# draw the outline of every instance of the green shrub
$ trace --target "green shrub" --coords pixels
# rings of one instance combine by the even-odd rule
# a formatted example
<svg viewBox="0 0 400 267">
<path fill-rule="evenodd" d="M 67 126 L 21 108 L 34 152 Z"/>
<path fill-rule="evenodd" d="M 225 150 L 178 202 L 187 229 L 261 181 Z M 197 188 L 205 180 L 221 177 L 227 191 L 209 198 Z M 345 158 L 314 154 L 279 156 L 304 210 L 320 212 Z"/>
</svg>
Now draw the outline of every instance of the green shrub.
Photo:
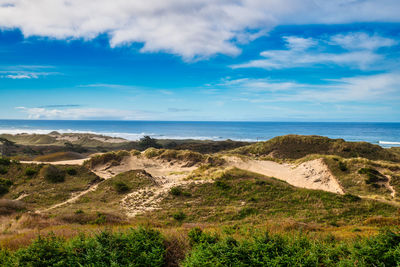
<svg viewBox="0 0 400 267">
<path fill-rule="evenodd" d="M 1 196 L 9 192 L 9 189 L 13 183 L 12 182 L 12 181 L 8 179 L 4 179 L 0 178 L 0 196 Z"/>
<path fill-rule="evenodd" d="M 105 215 L 99 212 L 98 211 L 96 219 L 91 222 L 93 224 L 102 225 L 100 224 L 105 224 L 107 221 L 107 219 Z"/>
<path fill-rule="evenodd" d="M 215 182 L 215 186 L 223 190 L 228 190 L 230 187 L 228 184 L 223 181 L 219 180 L 216 180 Z"/>
<path fill-rule="evenodd" d="M 47 237 L 39 236 L 29 247 L 19 250 L 16 254 L 16 265 L 19 266 L 68 266 L 68 251 L 64 244 L 65 240 L 56 236 L 53 234 Z"/>
<path fill-rule="evenodd" d="M 244 207 L 246 208 L 242 208 L 238 213 L 238 214 L 233 217 L 233 219 L 238 220 L 243 219 L 248 216 L 254 214 L 258 213 L 257 212 L 257 210 L 253 208 L 249 207 Z"/>
<path fill-rule="evenodd" d="M 4 166 L 0 166 L 0 174 L 7 174 L 8 172 L 8 168 Z"/>
<path fill-rule="evenodd" d="M 125 193 L 129 191 L 130 189 L 129 187 L 125 182 L 121 181 L 116 181 L 114 184 L 114 189 L 119 193 Z"/>
<path fill-rule="evenodd" d="M 89 238 L 84 236 L 81 236 L 73 240 L 69 246 L 71 252 L 70 261 L 70 265 L 77 266 L 165 266 L 165 252 L 164 241 L 160 233 L 154 230 L 140 228 L 138 229 L 130 229 L 129 231 L 120 233 L 113 233 L 106 231 Z"/>
<path fill-rule="evenodd" d="M 319 240 L 315 240 L 302 236 L 294 236 L 271 235 L 267 233 L 263 235 L 257 235 L 250 239 L 239 241 L 231 237 L 226 238 L 217 242 L 199 242 L 202 233 L 192 234 L 197 242 L 193 249 L 183 262 L 181 266 L 397 266 L 400 262 L 400 236 L 399 232 L 385 231 L 374 237 L 361 239 L 350 242 L 339 242 L 334 239 Z"/>
<path fill-rule="evenodd" d="M 173 187 L 170 189 L 170 193 L 175 196 L 179 196 L 182 195 L 183 192 L 181 188 L 179 187 Z"/>
<path fill-rule="evenodd" d="M 56 166 L 52 165 L 45 165 L 41 170 L 41 176 L 46 180 L 50 182 L 55 183 L 64 182 L 65 178 L 65 172 L 57 168 Z"/>
<path fill-rule="evenodd" d="M 164 240 L 158 231 L 140 228 L 138 229 L 131 229 L 125 232 L 113 233 L 109 231 L 104 231 L 93 236 L 87 236 L 82 234 L 68 241 L 64 239 L 57 237 L 53 234 L 45 237 L 39 236 L 31 245 L 26 248 L 20 249 L 14 253 L 0 249 L 0 258 L 1 266 L 29 266 L 33 267 L 50 266 L 145 266 L 165 266 L 165 250 Z"/>
<path fill-rule="evenodd" d="M 343 172 L 346 172 L 348 169 L 346 163 L 345 163 L 341 161 L 339 161 L 338 165 L 340 170 Z"/>
<path fill-rule="evenodd" d="M 0 157 L 0 165 L 7 166 L 11 164 L 11 163 L 10 159 L 2 157 Z"/>
<path fill-rule="evenodd" d="M 141 138 L 138 144 L 141 150 L 145 150 L 149 148 L 159 148 L 163 147 L 157 142 L 157 140 L 152 138 L 148 136 L 143 136 L 145 137 Z"/>
<path fill-rule="evenodd" d="M 28 176 L 34 176 L 37 172 L 37 170 L 30 167 L 29 167 L 25 169 L 25 175 Z"/>
<path fill-rule="evenodd" d="M 178 221 L 182 221 L 186 218 L 186 214 L 182 211 L 179 211 L 177 212 L 172 215 L 174 219 Z"/>
<path fill-rule="evenodd" d="M 0 262 L 2 267 L 14 267 L 15 265 L 15 260 L 14 255 L 10 252 L 0 247 Z"/>
<path fill-rule="evenodd" d="M 364 174 L 367 176 L 366 183 L 369 184 L 373 184 L 377 182 L 383 181 L 387 181 L 387 178 L 384 176 L 378 171 L 374 169 L 370 168 L 362 168 L 357 172 L 360 174 Z"/>
<path fill-rule="evenodd" d="M 345 193 L 347 194 L 344 194 L 344 198 L 345 198 L 353 202 L 360 201 L 361 199 L 360 197 L 349 193 Z"/>
<path fill-rule="evenodd" d="M 188 234 L 189 240 L 190 245 L 193 246 L 203 243 L 211 244 L 215 244 L 219 239 L 217 235 L 212 235 L 204 233 L 200 228 L 196 227 L 196 228 L 191 229 Z"/>
<path fill-rule="evenodd" d="M 170 190 L 170 194 L 171 194 L 175 196 L 181 196 L 190 197 L 191 195 L 191 193 L 190 192 L 182 191 L 184 190 L 180 187 L 172 187 Z"/>
<path fill-rule="evenodd" d="M 77 170 L 73 167 L 67 167 L 65 170 L 67 174 L 73 176 L 77 174 Z"/>
<path fill-rule="evenodd" d="M 79 209 L 75 211 L 75 214 L 82 214 L 85 212 L 81 209 Z"/>
</svg>

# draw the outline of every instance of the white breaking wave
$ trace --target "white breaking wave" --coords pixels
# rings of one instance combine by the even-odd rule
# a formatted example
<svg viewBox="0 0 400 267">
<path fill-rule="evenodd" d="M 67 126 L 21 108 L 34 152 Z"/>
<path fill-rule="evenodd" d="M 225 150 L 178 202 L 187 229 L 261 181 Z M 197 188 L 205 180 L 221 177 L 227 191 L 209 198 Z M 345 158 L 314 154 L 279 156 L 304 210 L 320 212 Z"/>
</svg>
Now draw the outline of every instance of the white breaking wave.
<svg viewBox="0 0 400 267">
<path fill-rule="evenodd" d="M 400 142 L 396 142 L 386 141 L 380 141 L 377 143 L 385 145 L 400 145 Z"/>
</svg>

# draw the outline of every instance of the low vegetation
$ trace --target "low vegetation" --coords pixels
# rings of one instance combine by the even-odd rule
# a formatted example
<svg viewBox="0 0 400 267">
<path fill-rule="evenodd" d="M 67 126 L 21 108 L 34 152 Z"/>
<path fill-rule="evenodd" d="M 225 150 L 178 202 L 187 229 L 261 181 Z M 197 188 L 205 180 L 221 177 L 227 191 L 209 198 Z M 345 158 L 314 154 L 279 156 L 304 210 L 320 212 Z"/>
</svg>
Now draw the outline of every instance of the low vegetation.
<svg viewBox="0 0 400 267">
<path fill-rule="evenodd" d="M 209 155 L 191 151 L 187 150 L 183 150 L 161 149 L 150 148 L 144 151 L 144 156 L 148 158 L 155 158 L 169 161 L 176 160 L 186 163 L 184 166 L 189 167 L 193 166 L 197 164 L 210 164 L 214 166 L 219 166 L 225 163 L 224 159 L 218 156 L 214 155 Z"/>
<path fill-rule="evenodd" d="M 76 152 L 72 152 L 68 151 L 69 152 L 58 152 L 44 155 L 35 157 L 33 160 L 35 161 L 46 162 L 63 161 L 67 160 L 71 160 L 82 159 L 86 157 L 81 154 Z"/>
<path fill-rule="evenodd" d="M 287 234 L 272 234 L 268 232 L 256 232 L 251 234 L 245 239 L 227 235 L 222 236 L 205 232 L 198 228 L 192 229 L 188 235 L 189 242 L 174 236 L 166 236 L 153 229 L 138 228 L 117 232 L 103 231 L 93 235 L 80 235 L 68 240 L 54 235 L 40 236 L 28 246 L 14 251 L 0 249 L 0 260 L 5 267 L 18 266 L 179 266 L 289 266 L 396 266 L 400 260 L 400 233 L 396 230 L 385 230 L 375 236 L 346 241 L 339 241 L 329 237 L 321 239 L 311 237 L 304 234 L 291 235 Z"/>
<path fill-rule="evenodd" d="M 346 158 L 351 158 L 360 157 L 372 160 L 380 160 L 400 162 L 400 156 L 387 149 L 365 142 L 347 142 L 342 139 L 332 139 L 320 136 L 311 136 L 287 135 L 273 138 L 264 142 L 259 142 L 233 150 L 232 153 L 247 155 L 262 156 L 268 156 L 280 159 L 298 159 L 313 154 L 337 155 Z"/>
<path fill-rule="evenodd" d="M 25 203 L 27 210 L 46 208 L 70 198 L 73 193 L 82 191 L 92 184 L 97 183 L 102 180 L 86 168 L 82 166 L 43 165 L 33 164 L 21 164 L 17 162 L 10 162 L 7 174 L 0 176 L 1 183 L 3 186 L 3 194 L 2 198 L 11 200 L 19 197 L 23 197 L 23 202 Z M 74 169 L 77 173 L 72 175 L 70 169 Z"/>
<path fill-rule="evenodd" d="M 125 217 L 124 212 L 120 204 L 121 199 L 128 193 L 153 185 L 155 184 L 151 175 L 141 170 L 133 170 L 131 171 L 125 172 L 100 183 L 95 191 L 87 193 L 87 194 L 76 201 L 73 205 L 61 207 L 59 209 L 52 211 L 56 217 L 60 214 L 68 217 L 68 221 L 72 222 L 74 218 L 80 223 L 84 222 L 86 217 L 87 219 L 85 223 L 91 223 L 92 221 L 93 214 L 101 213 L 105 213 L 115 217 L 119 217 L 121 221 Z M 85 215 L 73 214 L 71 209 L 76 210 L 82 210 Z"/>
<path fill-rule="evenodd" d="M 42 167 L 40 171 L 40 173 L 41 177 L 42 177 L 49 182 L 53 183 L 57 183 L 64 182 L 65 180 L 65 171 L 56 167 L 57 166 L 51 165 L 47 165 L 43 167 Z"/>
<path fill-rule="evenodd" d="M 124 157 L 129 156 L 131 154 L 127 151 L 122 150 L 122 151 L 103 153 L 105 154 L 95 155 L 88 160 L 83 164 L 89 168 L 94 168 L 97 166 L 106 164 L 117 165 L 122 161 Z"/>
<path fill-rule="evenodd" d="M 55 235 L 43 236 L 39 236 L 30 246 L 20 249 L 15 252 L 0 250 L 0 261 L 4 267 L 10 266 L 164 266 L 165 262 L 165 255 L 166 251 L 163 237 L 155 230 L 139 228 L 117 233 L 113 233 L 108 231 L 104 231 L 93 236 L 89 236 L 81 235 L 71 240 L 66 240 Z"/>
<path fill-rule="evenodd" d="M 352 242 L 339 242 L 333 239 L 317 240 L 312 240 L 304 236 L 292 236 L 272 235 L 268 233 L 258 234 L 247 240 L 238 240 L 232 237 L 228 237 L 221 239 L 210 236 L 198 231 L 194 238 L 192 238 L 194 245 L 193 249 L 183 262 L 182 266 L 285 266 L 396 266 L 400 261 L 400 257 L 398 251 L 400 248 L 400 236 L 399 232 L 386 231 L 381 233 L 376 237 L 360 239 Z"/>
<path fill-rule="evenodd" d="M 129 142 L 102 147 L 92 145 L 105 143 L 101 136 L 82 136 L 78 141 L 67 135 L 69 143 L 47 150 L 45 142 L 59 143 L 60 133 L 52 133 L 49 137 L 27 135 L 13 138 L 37 143 L 31 152 L 25 144 L 11 143 L 9 152 L 14 159 L 0 157 L 0 266 L 311 266 L 397 266 L 400 262 L 400 215 L 398 206 L 400 187 L 400 153 L 395 149 L 387 149 L 361 142 L 349 142 L 317 136 L 285 136 L 252 144 L 227 140 L 222 142 L 203 141 L 157 140 L 147 137 L 137 142 Z M 346 193 L 342 195 L 322 191 L 298 188 L 280 180 L 235 168 L 229 168 L 224 156 L 234 154 L 245 160 L 252 157 L 296 164 L 321 157 Z M 21 163 L 15 160 L 21 149 L 43 161 L 78 158 L 84 155 L 72 150 L 83 148 L 88 153 L 105 150 L 104 154 L 94 156 L 81 166 Z M 143 170 L 132 170 L 116 175 L 122 168 L 111 168 L 127 162 L 127 158 L 141 161 L 155 177 Z M 177 165 L 198 168 L 190 173 L 175 171 Z M 168 170 L 160 175 L 153 169 L 156 162 Z M 92 168 L 100 172 L 110 172 L 103 180 L 91 172 Z M 133 210 L 142 212 L 134 217 L 127 217 Z M 227 153 L 207 154 L 223 150 Z"/>
<path fill-rule="evenodd" d="M 192 184 L 171 189 L 170 193 L 160 204 L 161 209 L 144 215 L 154 221 L 161 221 L 173 225 L 177 221 L 174 214 L 182 211 L 186 216 L 178 220 L 190 223 L 201 222 L 225 224 L 235 223 L 235 222 L 259 224 L 267 220 L 284 221 L 288 218 L 301 222 L 335 226 L 361 223 L 370 216 L 383 216 L 390 217 L 397 216 L 397 208 L 377 201 L 360 199 L 359 197 L 350 195 L 339 195 L 323 191 L 298 188 L 276 179 L 237 169 L 231 169 L 219 174 L 214 183 Z"/>
</svg>

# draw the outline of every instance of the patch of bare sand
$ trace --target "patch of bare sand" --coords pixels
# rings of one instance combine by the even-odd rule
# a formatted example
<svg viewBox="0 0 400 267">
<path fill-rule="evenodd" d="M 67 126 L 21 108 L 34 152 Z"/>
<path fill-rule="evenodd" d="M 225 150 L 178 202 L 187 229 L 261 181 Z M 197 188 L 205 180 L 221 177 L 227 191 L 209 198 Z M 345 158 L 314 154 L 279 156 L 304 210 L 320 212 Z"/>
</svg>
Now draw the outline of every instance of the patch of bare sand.
<svg viewBox="0 0 400 267">
<path fill-rule="evenodd" d="M 109 170 L 116 174 L 117 174 L 131 170 L 140 169 L 144 170 L 151 175 L 153 181 L 153 185 L 128 194 L 120 201 L 121 207 L 125 209 L 127 217 L 133 217 L 138 214 L 153 210 L 158 209 L 159 203 L 169 192 L 172 187 L 181 186 L 189 183 L 193 183 L 193 181 L 185 181 L 184 178 L 199 166 L 186 167 L 186 162 L 161 160 L 157 159 L 149 159 L 142 156 L 131 156 L 124 159 L 120 165 L 110 167 Z M 203 181 L 199 181 L 196 183 L 200 183 Z"/>
<path fill-rule="evenodd" d="M 317 159 L 305 162 L 297 166 L 292 164 L 280 164 L 272 161 L 256 160 L 249 159 L 245 160 L 238 157 L 226 157 L 227 164 L 231 166 L 268 176 L 274 177 L 281 180 L 285 181 L 293 186 L 310 189 L 316 189 L 341 194 L 345 194 L 339 183 L 322 159 Z"/>
</svg>

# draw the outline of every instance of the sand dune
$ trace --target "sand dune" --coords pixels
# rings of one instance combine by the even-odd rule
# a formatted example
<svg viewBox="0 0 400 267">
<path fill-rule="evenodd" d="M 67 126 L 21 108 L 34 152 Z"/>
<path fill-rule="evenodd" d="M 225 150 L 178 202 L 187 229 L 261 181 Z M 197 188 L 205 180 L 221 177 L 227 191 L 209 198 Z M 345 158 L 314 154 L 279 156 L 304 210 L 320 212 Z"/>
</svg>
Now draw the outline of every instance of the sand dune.
<svg viewBox="0 0 400 267">
<path fill-rule="evenodd" d="M 290 164 L 280 164 L 272 161 L 256 160 L 246 160 L 236 157 L 227 157 L 226 159 L 229 165 L 245 170 L 277 178 L 297 187 L 322 190 L 339 194 L 343 194 L 344 192 L 337 180 L 330 171 L 322 159 L 317 159 L 305 162 L 297 166 Z"/>
<path fill-rule="evenodd" d="M 108 163 L 103 165 L 96 166 L 91 170 L 98 176 L 106 180 L 126 171 L 141 169 L 149 173 L 154 182 L 152 186 L 131 193 L 125 196 L 120 202 L 121 206 L 125 209 L 127 217 L 132 217 L 138 214 L 158 208 L 158 204 L 170 190 L 172 187 L 179 186 L 194 182 L 198 183 L 213 182 L 210 179 L 197 181 L 185 180 L 188 175 L 198 167 L 198 165 L 186 167 L 186 162 L 180 161 L 170 161 L 153 158 L 149 159 L 143 156 L 129 156 L 124 158 L 119 165 L 112 165 Z M 271 161 L 248 159 L 244 159 L 232 156 L 225 156 L 226 164 L 220 168 L 229 168 L 234 167 L 272 177 L 285 181 L 293 186 L 311 189 L 316 189 L 341 194 L 345 193 L 337 181 L 321 158 L 305 162 L 299 165 L 287 164 L 281 164 Z M 84 191 L 75 194 L 69 199 L 60 203 L 40 212 L 47 211 L 74 202 L 84 195 L 97 189 L 99 183 L 92 185 Z M 80 159 L 78 160 L 72 160 L 53 162 L 42 162 L 22 161 L 25 163 L 64 165 L 82 165 L 86 159 Z"/>
</svg>

